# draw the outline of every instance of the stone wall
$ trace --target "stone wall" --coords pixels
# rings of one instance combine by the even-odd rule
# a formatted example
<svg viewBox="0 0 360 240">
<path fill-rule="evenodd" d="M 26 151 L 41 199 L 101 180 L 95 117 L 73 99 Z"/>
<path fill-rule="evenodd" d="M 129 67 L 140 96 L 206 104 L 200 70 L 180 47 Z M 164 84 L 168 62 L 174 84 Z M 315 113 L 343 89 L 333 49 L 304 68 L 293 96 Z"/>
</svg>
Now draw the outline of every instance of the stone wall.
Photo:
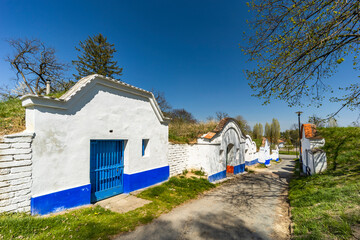
<svg viewBox="0 0 360 240">
<path fill-rule="evenodd" d="M 189 145 L 185 144 L 175 144 L 169 143 L 168 150 L 168 159 L 170 170 L 170 176 L 173 176 L 181 174 L 187 168 L 187 164 L 189 157 Z"/>
<path fill-rule="evenodd" d="M 34 133 L 17 133 L 19 134 L 7 135 L 1 138 L 0 139 L 0 212 L 30 212 L 31 185 L 32 183 L 32 152 L 31 145 L 34 137 Z"/>
</svg>

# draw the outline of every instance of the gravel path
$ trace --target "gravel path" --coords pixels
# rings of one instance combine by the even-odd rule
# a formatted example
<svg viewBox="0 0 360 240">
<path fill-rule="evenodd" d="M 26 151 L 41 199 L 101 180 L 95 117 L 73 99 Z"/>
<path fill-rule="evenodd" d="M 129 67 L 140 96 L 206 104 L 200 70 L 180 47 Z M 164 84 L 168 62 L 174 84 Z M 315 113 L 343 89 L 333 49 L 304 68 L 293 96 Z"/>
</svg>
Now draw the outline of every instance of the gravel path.
<svg viewBox="0 0 360 240">
<path fill-rule="evenodd" d="M 286 202 L 287 190 L 288 183 L 294 163 L 291 158 L 283 158 L 281 163 L 273 163 L 272 166 L 266 169 L 261 169 L 255 173 L 248 173 L 237 176 L 213 190 L 209 191 L 198 199 L 189 202 L 176 208 L 169 213 L 163 215 L 149 224 L 137 228 L 132 232 L 120 235 L 113 239 L 142 239 L 146 240 L 155 239 L 289 239 L 289 228 L 290 222 L 288 214 L 288 206 Z"/>
</svg>

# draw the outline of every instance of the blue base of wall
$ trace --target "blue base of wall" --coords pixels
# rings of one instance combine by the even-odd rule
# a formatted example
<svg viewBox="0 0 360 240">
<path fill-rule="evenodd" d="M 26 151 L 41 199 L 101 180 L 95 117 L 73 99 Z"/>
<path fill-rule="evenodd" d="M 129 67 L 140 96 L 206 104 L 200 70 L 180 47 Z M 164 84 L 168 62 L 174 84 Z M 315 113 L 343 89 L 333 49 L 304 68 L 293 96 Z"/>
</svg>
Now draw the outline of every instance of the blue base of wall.
<svg viewBox="0 0 360 240">
<path fill-rule="evenodd" d="M 267 159 L 269 160 L 265 160 L 265 165 L 270 165 L 270 163 L 271 159 Z"/>
<path fill-rule="evenodd" d="M 278 163 L 279 159 L 279 158 L 277 158 L 276 160 Z"/>
<path fill-rule="evenodd" d="M 245 161 L 245 165 L 248 166 L 254 165 L 254 164 L 258 163 L 258 159 L 255 159 L 251 161 Z"/>
<path fill-rule="evenodd" d="M 91 188 L 91 184 L 86 185 L 61 191 L 52 193 L 45 195 L 31 198 L 31 214 L 34 215 L 38 214 L 42 215 L 54 212 L 58 212 L 67 209 L 83 205 L 90 204 Z"/>
<path fill-rule="evenodd" d="M 165 167 L 158 168 L 138 173 L 132 174 L 124 174 L 123 177 L 124 189 L 123 187 L 124 193 L 129 193 L 133 191 L 147 187 L 166 180 L 169 178 L 169 166 L 165 166 Z"/>
<path fill-rule="evenodd" d="M 219 180 L 225 178 L 226 178 L 226 170 L 225 170 L 221 172 L 219 172 L 208 177 L 208 181 L 211 182 L 215 182 L 213 181 Z"/>
<path fill-rule="evenodd" d="M 234 174 L 236 174 L 241 173 L 245 171 L 245 163 L 243 164 L 241 164 L 237 166 L 234 166 Z"/>
</svg>

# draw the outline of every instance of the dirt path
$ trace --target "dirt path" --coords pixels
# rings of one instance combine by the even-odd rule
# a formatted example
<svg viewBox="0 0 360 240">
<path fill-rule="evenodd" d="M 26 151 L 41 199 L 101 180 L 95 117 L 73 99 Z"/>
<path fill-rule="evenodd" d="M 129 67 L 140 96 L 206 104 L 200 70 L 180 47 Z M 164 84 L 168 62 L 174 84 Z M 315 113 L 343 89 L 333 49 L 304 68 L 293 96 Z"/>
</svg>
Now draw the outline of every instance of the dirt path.
<svg viewBox="0 0 360 240">
<path fill-rule="evenodd" d="M 269 169 L 261 169 L 261 172 L 249 173 L 238 176 L 207 193 L 199 199 L 195 200 L 176 208 L 169 213 L 163 215 L 148 225 L 138 227 L 135 231 L 118 236 L 115 239 L 217 239 L 289 239 L 289 226 L 290 222 L 288 214 L 288 207 L 286 201 L 288 180 L 291 174 L 294 163 L 291 159 L 284 159 L 281 163 L 272 165 Z"/>
</svg>

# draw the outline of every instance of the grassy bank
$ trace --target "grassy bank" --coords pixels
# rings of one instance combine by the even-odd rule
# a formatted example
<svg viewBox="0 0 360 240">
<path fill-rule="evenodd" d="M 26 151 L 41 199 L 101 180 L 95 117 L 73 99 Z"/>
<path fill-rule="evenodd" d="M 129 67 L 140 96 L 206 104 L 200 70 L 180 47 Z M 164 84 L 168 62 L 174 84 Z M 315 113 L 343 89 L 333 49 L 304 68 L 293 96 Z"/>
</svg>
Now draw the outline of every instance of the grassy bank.
<svg viewBox="0 0 360 240">
<path fill-rule="evenodd" d="M 190 143 L 196 141 L 197 138 L 206 133 L 215 129 L 217 122 L 212 121 L 208 122 L 192 123 L 187 123 L 175 121 L 169 124 L 169 141 L 173 143 Z"/>
<path fill-rule="evenodd" d="M 0 239 L 103 239 L 108 239 L 108 236 L 132 230 L 137 226 L 147 223 L 162 214 L 168 212 L 176 206 L 190 199 L 196 198 L 199 194 L 216 186 L 210 183 L 206 179 L 181 177 L 179 178 L 173 177 L 167 182 L 155 187 L 150 188 L 140 193 L 138 197 L 150 200 L 153 202 L 142 207 L 124 214 L 115 213 L 100 207 L 91 207 L 72 211 L 66 214 L 48 217 L 47 218 L 30 216 L 26 214 L 0 214 Z"/>
<path fill-rule="evenodd" d="M 22 107 L 21 102 L 19 99 L 14 98 L 10 98 L 10 99 L 2 101 L 0 101 L 0 136 L 2 135 L 14 133 L 23 131 L 25 128 L 25 108 Z"/>
<path fill-rule="evenodd" d="M 349 128 L 328 128 L 320 130 L 321 135 L 325 137 L 326 143 L 324 149 L 327 153 L 328 165 L 328 170 L 324 173 L 308 177 L 298 177 L 291 180 L 290 187 L 289 196 L 294 227 L 294 239 L 351 239 L 356 233 L 359 234 L 360 224 L 360 128 Z"/>
</svg>

